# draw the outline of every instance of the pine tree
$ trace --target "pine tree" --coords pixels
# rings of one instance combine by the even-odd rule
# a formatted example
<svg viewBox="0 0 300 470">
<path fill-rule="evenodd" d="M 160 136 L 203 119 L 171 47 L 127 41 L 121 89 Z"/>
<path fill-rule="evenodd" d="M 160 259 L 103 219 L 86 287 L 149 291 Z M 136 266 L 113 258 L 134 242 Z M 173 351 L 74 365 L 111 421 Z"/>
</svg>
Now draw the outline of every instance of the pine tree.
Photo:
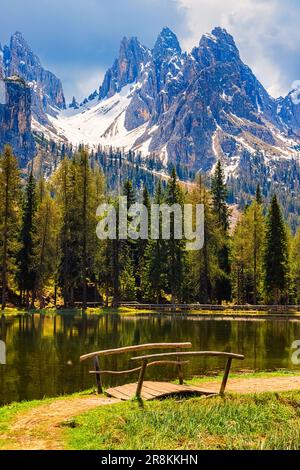
<svg viewBox="0 0 300 470">
<path fill-rule="evenodd" d="M 213 295 L 220 270 L 218 263 L 218 253 L 222 246 L 223 240 L 222 231 L 218 225 L 218 221 L 212 205 L 212 196 L 204 186 L 201 175 L 196 180 L 195 188 L 187 195 L 187 203 L 194 205 L 199 204 L 204 204 L 204 245 L 202 249 L 198 251 L 188 253 L 188 267 L 185 282 L 186 287 L 185 289 L 192 301 L 196 301 L 205 304 L 213 302 Z"/>
<path fill-rule="evenodd" d="M 31 307 L 34 307 L 35 295 L 34 289 L 35 285 L 35 273 L 33 265 L 34 249 L 34 239 L 36 231 L 35 220 L 35 216 L 37 208 L 37 204 L 36 183 L 32 171 L 31 171 L 28 179 L 23 198 L 23 202 L 22 221 L 20 235 L 20 240 L 21 247 L 17 255 L 18 271 L 17 277 L 19 286 L 21 293 L 25 293 L 26 297 L 26 309 L 30 308 L 29 300 L 31 291 L 32 296 L 31 303 Z"/>
<path fill-rule="evenodd" d="M 144 255 L 144 263 L 142 275 L 143 295 L 150 300 L 155 299 L 158 305 L 162 299 L 162 294 L 166 289 L 167 276 L 166 275 L 166 268 L 167 256 L 166 241 L 162 239 L 162 218 L 160 213 L 159 226 L 159 231 L 160 235 L 157 240 L 151 239 L 147 245 Z M 154 203 L 158 205 L 163 204 L 164 199 L 161 181 L 159 179 L 154 198 Z"/>
<path fill-rule="evenodd" d="M 255 199 L 257 203 L 257 204 L 261 205 L 263 203 L 263 199 L 260 186 L 258 183 L 256 190 L 256 194 Z"/>
<path fill-rule="evenodd" d="M 278 304 L 282 302 L 286 303 L 288 299 L 289 262 L 288 247 L 287 232 L 279 204 L 276 196 L 273 196 L 270 207 L 267 219 L 266 237 L 266 241 L 264 257 L 265 279 L 264 280 L 266 298 L 268 302 Z"/>
<path fill-rule="evenodd" d="M 172 212 L 170 220 L 171 227 L 170 234 L 170 240 L 166 240 L 166 270 L 168 287 L 169 287 L 171 295 L 172 303 L 181 298 L 184 272 L 185 256 L 185 245 L 183 240 L 177 240 L 175 237 L 175 217 Z M 177 203 L 183 210 L 183 204 L 184 200 L 182 191 L 177 180 L 177 176 L 175 168 L 173 168 L 170 179 L 167 186 L 166 195 L 166 202 L 170 207 Z"/>
<path fill-rule="evenodd" d="M 230 252 L 229 247 L 229 218 L 230 212 L 227 203 L 227 187 L 224 181 L 224 174 L 220 160 L 218 161 L 212 180 L 211 187 L 214 211 L 217 216 L 219 226 L 221 229 L 223 237 L 223 244 L 218 253 L 218 262 L 220 269 L 220 276 L 216 283 L 215 296 L 220 304 L 224 300 L 229 301 L 231 298 L 230 265 L 229 256 Z"/>
<path fill-rule="evenodd" d="M 17 161 L 10 146 L 5 146 L 3 154 L 0 158 L 0 229 L 1 269 L 2 295 L 2 310 L 6 308 L 8 282 L 9 276 L 15 269 L 15 261 L 17 233 L 19 221 L 20 203 L 20 179 Z"/>
<path fill-rule="evenodd" d="M 134 300 L 136 293 L 136 285 L 138 281 L 138 269 L 139 265 L 138 252 L 138 245 L 137 241 L 128 238 L 127 240 L 119 240 L 118 246 L 119 252 L 117 257 L 119 264 L 120 286 L 120 295 L 126 300 Z M 126 180 L 123 189 L 123 196 L 127 198 L 127 210 L 129 210 L 131 206 L 135 204 L 136 200 L 136 194 L 131 180 Z M 132 222 L 132 218 L 128 214 L 127 223 L 127 229 L 129 223 Z"/>
<path fill-rule="evenodd" d="M 218 161 L 213 177 L 212 176 L 211 188 L 215 213 L 217 214 L 219 223 L 222 227 L 225 234 L 229 228 L 229 209 L 227 203 L 227 198 L 228 194 L 227 187 L 224 181 L 224 174 L 222 166 L 220 161 Z"/>
<path fill-rule="evenodd" d="M 35 287 L 34 289 L 37 294 L 41 310 L 45 306 L 44 299 L 44 289 L 51 280 L 55 281 L 56 262 L 55 261 L 57 252 L 58 220 L 57 206 L 55 202 L 45 190 L 42 202 L 39 205 L 35 217 L 35 225 L 38 229 L 35 234 L 34 239 L 34 245 L 33 266 L 35 274 Z"/>
<path fill-rule="evenodd" d="M 143 288 L 142 283 L 142 274 L 144 269 L 145 261 L 145 253 L 149 242 L 150 234 L 151 212 L 151 201 L 149 193 L 147 186 L 144 186 L 143 193 L 143 205 L 147 208 L 148 218 L 148 240 L 139 239 L 137 243 L 137 260 L 138 266 L 136 280 L 139 300 L 142 300 L 142 292 Z"/>
</svg>

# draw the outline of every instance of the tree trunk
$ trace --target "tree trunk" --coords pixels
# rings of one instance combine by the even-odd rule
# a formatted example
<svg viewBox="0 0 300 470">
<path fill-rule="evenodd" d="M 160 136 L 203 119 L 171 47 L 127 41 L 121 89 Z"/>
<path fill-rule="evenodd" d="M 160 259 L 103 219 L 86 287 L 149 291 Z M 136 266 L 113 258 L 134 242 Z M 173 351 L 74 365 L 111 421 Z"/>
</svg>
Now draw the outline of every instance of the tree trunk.
<svg viewBox="0 0 300 470">
<path fill-rule="evenodd" d="M 5 200 L 5 206 L 4 223 L 3 240 L 3 244 L 2 279 L 2 311 L 4 311 L 6 306 L 6 301 L 7 279 L 7 261 L 8 239 L 8 226 L 9 204 L 9 184 L 10 174 L 9 169 L 6 173 L 6 177 Z"/>
</svg>

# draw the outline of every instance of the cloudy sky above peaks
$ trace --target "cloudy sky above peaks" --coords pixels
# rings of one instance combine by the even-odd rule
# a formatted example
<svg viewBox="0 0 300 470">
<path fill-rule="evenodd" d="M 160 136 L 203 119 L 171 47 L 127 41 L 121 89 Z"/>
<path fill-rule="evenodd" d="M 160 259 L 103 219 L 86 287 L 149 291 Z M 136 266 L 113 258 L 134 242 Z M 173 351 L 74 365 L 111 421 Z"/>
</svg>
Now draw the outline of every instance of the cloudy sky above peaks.
<svg viewBox="0 0 300 470">
<path fill-rule="evenodd" d="M 62 80 L 67 99 L 74 95 L 80 100 L 99 86 L 106 69 L 111 65 L 118 52 L 120 42 L 123 36 L 136 36 L 147 46 L 152 47 L 162 27 L 169 26 L 177 35 L 183 48 L 188 51 L 198 44 L 201 35 L 212 30 L 216 26 L 223 26 L 233 35 L 240 50 L 242 58 L 254 71 L 260 80 L 273 96 L 287 93 L 291 88 L 293 82 L 300 79 L 300 0 L 239 0 L 141 0 L 45 0 L 41 2 L 34 0 L 11 0 L 1 4 L 0 31 L 0 40 L 2 44 L 8 43 L 10 35 L 17 30 L 21 32 L 34 51 L 40 58 L 43 65 L 51 70 Z"/>
</svg>

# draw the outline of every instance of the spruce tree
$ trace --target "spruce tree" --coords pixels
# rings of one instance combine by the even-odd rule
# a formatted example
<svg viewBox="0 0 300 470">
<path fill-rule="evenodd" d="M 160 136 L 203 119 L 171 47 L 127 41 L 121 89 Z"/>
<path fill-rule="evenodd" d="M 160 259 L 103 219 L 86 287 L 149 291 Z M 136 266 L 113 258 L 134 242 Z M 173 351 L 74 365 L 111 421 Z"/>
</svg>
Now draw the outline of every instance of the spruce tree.
<svg viewBox="0 0 300 470">
<path fill-rule="evenodd" d="M 276 196 L 274 195 L 272 199 L 267 219 L 266 230 L 266 240 L 264 258 L 265 279 L 264 280 L 266 298 L 268 302 L 278 304 L 281 302 L 286 303 L 288 299 L 289 262 L 287 232 L 280 207 Z"/>
<path fill-rule="evenodd" d="M 213 204 L 215 212 L 217 215 L 219 224 L 222 226 L 224 233 L 228 232 L 229 226 L 229 209 L 227 203 L 227 198 L 228 194 L 227 187 L 225 181 L 224 172 L 220 161 L 218 161 L 212 179 L 211 185 L 211 189 L 213 200 Z"/>
<path fill-rule="evenodd" d="M 218 221 L 212 205 L 212 196 L 203 184 L 202 178 L 199 174 L 195 186 L 189 193 L 187 197 L 187 203 L 196 206 L 196 204 L 204 204 L 204 245 L 202 249 L 188 253 L 188 267 L 185 282 L 186 287 L 185 289 L 190 299 L 194 302 L 199 302 L 203 304 L 207 304 L 213 301 L 213 294 L 219 275 L 220 269 L 218 265 L 218 253 L 222 247 L 223 239 L 222 230 L 218 225 Z"/>
<path fill-rule="evenodd" d="M 55 281 L 56 269 L 57 242 L 58 230 L 58 221 L 57 206 L 54 199 L 50 197 L 49 193 L 45 191 L 42 201 L 38 207 L 35 217 L 35 224 L 38 229 L 35 234 L 34 239 L 34 248 L 33 265 L 35 273 L 35 288 L 41 309 L 44 308 L 44 289 L 51 281 Z"/>
<path fill-rule="evenodd" d="M 20 235 L 20 243 L 21 247 L 17 256 L 18 272 L 17 276 L 19 287 L 21 292 L 25 293 L 26 299 L 26 308 L 30 308 L 29 300 L 30 296 L 30 292 L 32 293 L 31 306 L 34 307 L 35 294 L 34 290 L 35 284 L 35 273 L 33 264 L 34 250 L 34 238 L 36 233 L 35 218 L 37 207 L 36 183 L 33 174 L 32 170 L 31 170 L 25 189 L 23 200 L 22 221 Z"/>
<path fill-rule="evenodd" d="M 223 238 L 223 244 L 218 253 L 218 262 L 220 269 L 219 279 L 217 280 L 214 294 L 220 304 L 224 300 L 229 301 L 231 298 L 230 265 L 229 257 L 230 253 L 229 246 L 229 218 L 230 212 L 227 203 L 227 189 L 223 169 L 220 161 L 218 161 L 214 174 L 212 178 L 211 188 L 214 210 L 217 217 L 218 224 L 221 230 Z"/>
<path fill-rule="evenodd" d="M 134 300 L 136 292 L 136 285 L 138 282 L 138 270 L 139 266 L 138 249 L 138 242 L 129 238 L 125 241 L 120 239 L 118 244 L 119 248 L 118 256 L 120 281 L 120 293 L 123 299 L 128 300 Z M 127 210 L 136 203 L 136 193 L 133 187 L 132 181 L 126 180 L 123 187 L 123 196 L 127 198 Z M 129 224 L 132 220 L 128 214 L 127 223 L 127 229 Z"/>
<path fill-rule="evenodd" d="M 13 154 L 11 147 L 5 146 L 3 154 L 0 157 L 0 250 L 2 294 L 1 298 L 3 311 L 6 307 L 9 276 L 15 271 L 15 258 L 17 247 L 17 234 L 19 223 L 20 201 L 20 178 L 17 160 Z"/>
<path fill-rule="evenodd" d="M 170 220 L 171 225 L 170 236 L 170 240 L 166 240 L 166 266 L 167 282 L 171 295 L 172 303 L 181 298 L 184 272 L 185 254 L 185 244 L 183 240 L 177 240 L 175 237 L 175 218 L 172 212 Z M 182 191 L 178 182 L 175 168 L 172 168 L 171 176 L 166 189 L 166 202 L 170 207 L 177 203 L 183 210 L 183 204 L 184 200 Z"/>
<path fill-rule="evenodd" d="M 162 218 L 160 213 L 159 224 L 159 237 L 156 241 L 155 239 L 150 239 L 145 250 L 144 257 L 144 263 L 142 276 L 143 294 L 149 300 L 155 300 L 158 305 L 161 301 L 163 292 L 166 291 L 166 285 L 167 281 L 166 270 L 167 256 L 166 241 L 162 239 Z M 164 198 L 161 180 L 159 180 L 156 189 L 154 199 L 154 203 L 158 205 L 163 204 Z"/>
<path fill-rule="evenodd" d="M 263 199 L 260 186 L 258 183 L 256 190 L 255 201 L 256 199 L 257 204 L 261 205 L 263 203 Z"/>
<path fill-rule="evenodd" d="M 143 288 L 142 283 L 142 275 L 144 267 L 145 261 L 145 253 L 149 242 L 150 234 L 151 212 L 151 200 L 149 192 L 146 185 L 144 186 L 143 193 L 143 205 L 147 208 L 148 218 L 148 240 L 140 239 L 137 242 L 137 257 L 138 267 L 136 279 L 137 283 L 138 294 L 139 300 L 142 300 L 142 292 Z"/>
</svg>

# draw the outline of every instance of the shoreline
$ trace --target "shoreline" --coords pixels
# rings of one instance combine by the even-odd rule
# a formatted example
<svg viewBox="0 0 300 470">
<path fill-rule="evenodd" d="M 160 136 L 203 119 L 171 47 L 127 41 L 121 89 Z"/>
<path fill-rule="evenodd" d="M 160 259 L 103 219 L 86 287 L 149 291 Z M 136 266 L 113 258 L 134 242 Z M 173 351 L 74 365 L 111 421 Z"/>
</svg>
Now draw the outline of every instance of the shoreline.
<svg viewBox="0 0 300 470">
<path fill-rule="evenodd" d="M 214 321 L 293 321 L 300 322 L 300 313 L 291 313 L 291 311 L 283 312 L 263 312 L 255 310 L 251 311 L 250 310 L 238 312 L 233 310 L 229 307 L 227 311 L 223 309 L 219 311 L 216 308 L 213 312 L 209 311 L 193 311 L 183 310 L 173 311 L 169 310 L 161 311 L 144 309 L 137 309 L 133 307 L 123 307 L 117 308 L 110 307 L 106 308 L 89 308 L 84 312 L 80 308 L 68 309 L 52 309 L 52 308 L 40 310 L 39 309 L 27 311 L 25 309 L 9 308 L 2 312 L 2 316 L 12 317 L 19 315 L 47 315 L 51 314 L 64 315 L 102 315 L 113 314 L 130 318 L 167 317 L 199 320 Z"/>
</svg>

